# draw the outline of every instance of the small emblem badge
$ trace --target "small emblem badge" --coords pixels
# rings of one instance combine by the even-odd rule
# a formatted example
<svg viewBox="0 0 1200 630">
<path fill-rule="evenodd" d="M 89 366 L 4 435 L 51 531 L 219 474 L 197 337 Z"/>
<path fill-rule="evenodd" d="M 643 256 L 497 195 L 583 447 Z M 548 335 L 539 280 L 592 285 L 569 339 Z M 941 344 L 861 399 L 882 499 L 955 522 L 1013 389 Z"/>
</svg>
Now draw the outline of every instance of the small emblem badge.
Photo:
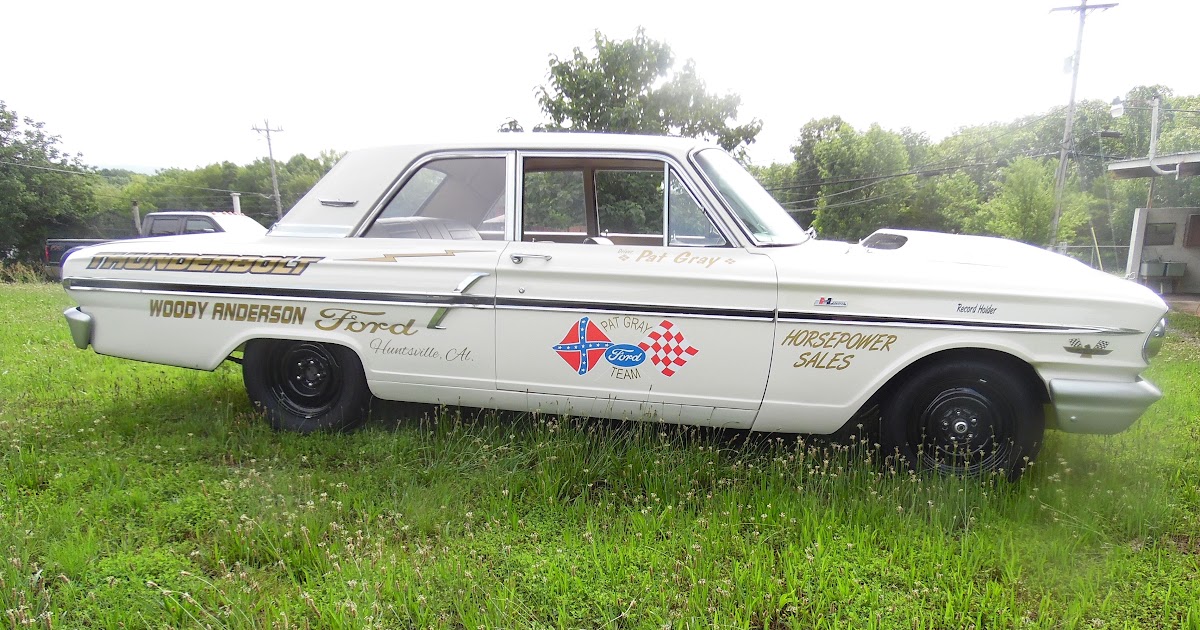
<svg viewBox="0 0 1200 630">
<path fill-rule="evenodd" d="M 814 301 L 814 306 L 839 307 L 846 307 L 848 302 L 841 300 L 837 300 L 830 297 L 821 297 Z"/>
<path fill-rule="evenodd" d="M 1102 356 L 1111 353 L 1111 350 L 1107 349 L 1108 343 L 1105 341 L 1099 341 L 1093 345 L 1082 344 L 1081 340 L 1077 338 L 1073 338 L 1069 340 L 1069 345 L 1063 348 L 1068 352 L 1078 354 L 1084 358 L 1090 358 L 1097 355 Z"/>
</svg>

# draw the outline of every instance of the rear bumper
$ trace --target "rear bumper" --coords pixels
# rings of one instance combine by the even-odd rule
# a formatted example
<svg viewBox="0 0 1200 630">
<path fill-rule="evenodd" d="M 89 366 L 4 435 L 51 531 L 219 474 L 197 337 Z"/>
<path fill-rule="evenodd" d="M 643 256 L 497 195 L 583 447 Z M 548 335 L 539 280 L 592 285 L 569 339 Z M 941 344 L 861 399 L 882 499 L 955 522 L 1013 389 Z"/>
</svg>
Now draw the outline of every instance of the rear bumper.
<svg viewBox="0 0 1200 630">
<path fill-rule="evenodd" d="M 91 316 L 83 312 L 77 307 L 64 310 L 64 317 L 66 318 L 73 342 L 80 349 L 86 349 L 90 345 L 92 337 L 94 325 L 94 321 Z"/>
<path fill-rule="evenodd" d="M 1121 383 L 1059 379 L 1050 380 L 1051 403 L 1056 417 L 1055 428 L 1068 432 L 1099 434 L 1111 434 L 1120 432 L 1128 428 L 1145 412 L 1148 407 L 1162 397 L 1161 391 L 1150 382 L 1139 378 L 1136 382 Z"/>
</svg>

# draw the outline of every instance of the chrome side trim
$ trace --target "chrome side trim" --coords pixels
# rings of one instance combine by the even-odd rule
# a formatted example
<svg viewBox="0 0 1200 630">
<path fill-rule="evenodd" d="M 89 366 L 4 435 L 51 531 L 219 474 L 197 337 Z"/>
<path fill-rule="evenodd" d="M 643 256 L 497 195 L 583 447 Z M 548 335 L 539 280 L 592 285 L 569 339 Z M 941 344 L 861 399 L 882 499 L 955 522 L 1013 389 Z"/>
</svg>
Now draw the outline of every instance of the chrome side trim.
<svg viewBox="0 0 1200 630">
<path fill-rule="evenodd" d="M 82 349 L 87 349 L 91 342 L 93 332 L 94 322 L 93 318 L 89 315 L 81 311 L 77 306 L 64 311 L 64 317 L 66 318 L 72 339 L 77 348 Z"/>
<path fill-rule="evenodd" d="M 945 328 L 1024 333 L 1044 333 L 1118 335 L 1139 335 L 1145 333 L 1134 329 L 1105 327 L 1086 325 L 1063 325 L 1015 322 L 1000 322 L 957 319 L 937 319 L 897 316 L 871 315 L 847 313 L 813 313 L 780 311 L 778 317 L 779 323 L 821 325 L 839 324 L 845 325 L 880 326 L 902 328 Z"/>
<path fill-rule="evenodd" d="M 1055 427 L 1066 432 L 1100 434 L 1113 434 L 1123 431 L 1133 424 L 1151 405 L 1162 397 L 1161 391 L 1150 382 L 1139 378 L 1136 382 L 1127 383 L 1057 379 L 1050 380 L 1050 394 L 1056 422 Z"/>
</svg>

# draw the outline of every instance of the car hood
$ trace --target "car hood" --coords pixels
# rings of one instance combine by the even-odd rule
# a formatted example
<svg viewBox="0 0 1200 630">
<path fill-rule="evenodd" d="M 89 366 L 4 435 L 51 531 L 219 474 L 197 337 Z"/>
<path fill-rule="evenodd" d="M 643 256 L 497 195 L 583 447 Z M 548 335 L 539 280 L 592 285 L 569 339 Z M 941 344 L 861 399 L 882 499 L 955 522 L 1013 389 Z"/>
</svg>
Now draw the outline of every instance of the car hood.
<svg viewBox="0 0 1200 630">
<path fill-rule="evenodd" d="M 1071 258 L 1017 241 L 991 237 L 906 230 L 879 230 L 852 247 L 861 252 L 882 254 L 903 259 L 1015 269 L 1044 269 L 1049 266 L 1057 270 L 1069 271 L 1091 270 L 1089 266 Z"/>
<path fill-rule="evenodd" d="M 837 313 L 863 315 L 902 315 L 914 318 L 950 316 L 979 321 L 1036 322 L 1067 318 L 1077 322 L 1112 325 L 1114 320 L 1131 318 L 1139 327 L 1152 325 L 1167 309 L 1161 298 L 1148 288 L 1091 268 L 1076 260 L 1026 244 L 997 238 L 901 230 L 880 230 L 858 244 L 815 240 L 793 247 L 764 250 L 775 262 L 780 280 L 780 311 L 823 310 L 833 303 Z"/>
</svg>

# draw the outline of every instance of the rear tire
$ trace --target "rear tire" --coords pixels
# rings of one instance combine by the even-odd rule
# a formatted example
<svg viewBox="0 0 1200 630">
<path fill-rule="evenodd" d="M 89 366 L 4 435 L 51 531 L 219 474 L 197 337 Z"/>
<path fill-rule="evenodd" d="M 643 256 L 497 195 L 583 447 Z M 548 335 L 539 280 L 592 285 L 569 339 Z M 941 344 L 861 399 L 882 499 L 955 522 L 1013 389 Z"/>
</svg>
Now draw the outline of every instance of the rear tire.
<svg viewBox="0 0 1200 630">
<path fill-rule="evenodd" d="M 308 341 L 260 339 L 247 342 L 243 360 L 243 379 L 250 401 L 262 411 L 274 429 L 306 433 L 317 431 L 344 431 L 359 425 L 366 420 L 372 399 L 361 362 L 355 352 L 342 346 Z"/>
<path fill-rule="evenodd" d="M 902 383 L 883 407 L 880 442 L 887 454 L 898 455 L 903 464 L 912 470 L 931 470 L 950 475 L 977 476 L 996 473 L 1015 481 L 1037 454 L 1043 439 L 1045 420 L 1040 400 L 1031 387 L 1017 372 L 1002 365 L 976 360 L 953 360 L 925 367 Z"/>
</svg>

